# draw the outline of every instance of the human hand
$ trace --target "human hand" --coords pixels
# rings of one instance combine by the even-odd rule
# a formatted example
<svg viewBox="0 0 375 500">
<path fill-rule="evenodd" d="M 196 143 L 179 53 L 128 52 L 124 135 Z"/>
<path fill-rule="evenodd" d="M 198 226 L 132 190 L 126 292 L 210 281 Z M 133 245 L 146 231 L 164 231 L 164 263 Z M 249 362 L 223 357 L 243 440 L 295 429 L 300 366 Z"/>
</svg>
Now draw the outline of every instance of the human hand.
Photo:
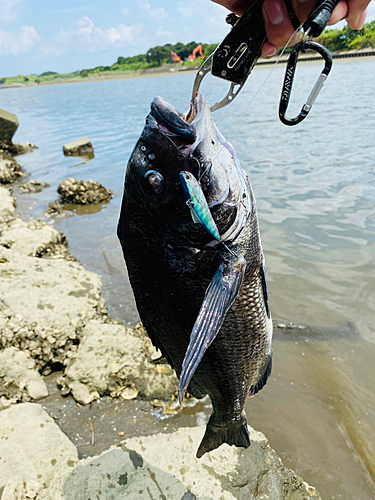
<svg viewBox="0 0 375 500">
<path fill-rule="evenodd" d="M 265 58 L 272 58 L 277 52 L 279 47 L 284 47 L 289 41 L 289 45 L 293 45 L 299 41 L 300 37 L 298 34 L 293 35 L 294 31 L 284 0 L 264 0 L 263 7 L 263 15 L 267 36 L 267 40 L 262 49 L 262 56 Z M 339 0 L 339 1 L 330 18 L 329 25 L 333 25 L 345 18 L 350 27 L 355 30 L 361 29 L 366 19 L 367 11 L 367 7 L 371 0 Z M 317 5 L 317 0 L 291 0 L 292 6 L 295 14 L 301 23 L 305 21 Z M 242 16 L 253 2 L 253 0 L 211 0 L 227 8 L 236 14 Z"/>
</svg>

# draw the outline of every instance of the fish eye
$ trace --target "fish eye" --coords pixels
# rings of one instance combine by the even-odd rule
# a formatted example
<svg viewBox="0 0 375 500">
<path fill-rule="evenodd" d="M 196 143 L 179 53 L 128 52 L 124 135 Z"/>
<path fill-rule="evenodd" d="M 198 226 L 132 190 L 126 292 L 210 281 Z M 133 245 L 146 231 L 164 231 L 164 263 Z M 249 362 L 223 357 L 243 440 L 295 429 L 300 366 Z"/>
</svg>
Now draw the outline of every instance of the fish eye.
<svg viewBox="0 0 375 500">
<path fill-rule="evenodd" d="M 144 178 L 147 187 L 152 189 L 152 191 L 156 194 L 160 194 L 163 190 L 165 186 L 165 182 L 163 176 L 158 172 L 154 170 L 150 170 L 145 173 Z"/>
<path fill-rule="evenodd" d="M 187 181 L 191 180 L 191 175 L 189 174 L 185 174 L 185 178 Z"/>
</svg>

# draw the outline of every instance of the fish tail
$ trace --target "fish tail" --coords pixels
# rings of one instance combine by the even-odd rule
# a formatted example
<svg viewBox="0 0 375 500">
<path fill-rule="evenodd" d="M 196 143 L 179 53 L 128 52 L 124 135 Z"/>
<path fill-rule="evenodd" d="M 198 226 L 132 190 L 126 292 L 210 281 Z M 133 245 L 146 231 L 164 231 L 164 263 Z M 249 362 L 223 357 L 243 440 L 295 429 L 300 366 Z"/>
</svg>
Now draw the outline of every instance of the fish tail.
<svg viewBox="0 0 375 500">
<path fill-rule="evenodd" d="M 250 444 L 250 438 L 245 415 L 242 420 L 236 421 L 229 421 L 224 424 L 221 421 L 220 425 L 215 422 L 216 418 L 215 414 L 212 414 L 207 425 L 205 434 L 201 442 L 196 455 L 200 459 L 204 454 L 217 448 L 222 444 L 225 443 L 239 447 L 249 448 Z"/>
</svg>

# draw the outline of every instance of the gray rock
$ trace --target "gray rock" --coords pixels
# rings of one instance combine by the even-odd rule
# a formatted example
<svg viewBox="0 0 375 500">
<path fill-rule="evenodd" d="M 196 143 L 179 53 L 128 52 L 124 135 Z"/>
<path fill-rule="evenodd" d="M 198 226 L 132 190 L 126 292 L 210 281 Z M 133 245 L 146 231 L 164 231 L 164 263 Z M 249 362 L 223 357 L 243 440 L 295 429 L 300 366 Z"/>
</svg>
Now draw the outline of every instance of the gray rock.
<svg viewBox="0 0 375 500">
<path fill-rule="evenodd" d="M 4 223 L 8 223 L 9 221 L 13 220 L 15 211 L 15 201 L 11 193 L 11 190 L 8 188 L 0 185 L 0 228 Z"/>
<path fill-rule="evenodd" d="M 57 190 L 60 195 L 61 201 L 62 203 L 83 204 L 97 204 L 105 201 L 109 201 L 113 196 L 113 192 L 107 189 L 98 182 L 91 180 L 88 181 L 82 180 L 77 181 L 71 177 L 61 182 Z"/>
<path fill-rule="evenodd" d="M 37 149 L 37 146 L 30 143 L 19 143 L 15 144 L 11 144 L 13 145 L 7 149 L 12 155 L 20 155 L 25 154 L 29 152 L 31 152 L 35 149 Z"/>
<path fill-rule="evenodd" d="M 24 255 L 39 257 L 47 253 L 51 253 L 56 245 L 66 244 L 66 236 L 44 222 L 40 221 L 31 220 L 27 222 L 17 217 L 7 225 L 0 234 L 0 245 L 14 250 Z"/>
<path fill-rule="evenodd" d="M 72 471 L 78 460 L 78 456 L 76 448 L 43 409 L 38 404 L 23 403 L 0 412 L 0 489 L 2 500 L 22 500 L 39 498 L 38 494 L 50 485 L 56 477 L 61 477 Z"/>
<path fill-rule="evenodd" d="M 56 479 L 40 498 L 44 500 L 83 500 L 100 497 L 101 500 L 143 499 L 186 500 L 258 500 L 268 498 L 274 500 L 294 500 L 321 499 L 319 493 L 283 465 L 280 459 L 269 445 L 264 435 L 249 428 L 252 445 L 245 450 L 225 445 L 205 455 L 199 461 L 195 457 L 195 453 L 204 432 L 204 428 L 181 428 L 176 433 L 133 438 L 125 441 L 118 447 L 113 448 L 99 456 L 80 461 L 75 469 Z"/>
<path fill-rule="evenodd" d="M 94 157 L 94 152 L 93 147 L 91 141 L 87 138 L 81 138 L 81 139 L 68 143 L 63 146 L 63 152 L 65 156 L 73 156 Z"/>
<path fill-rule="evenodd" d="M 44 216 L 47 217 L 52 217 L 56 218 L 63 217 L 68 217 L 68 215 L 63 209 L 59 202 L 60 201 L 55 200 L 55 201 L 48 204 L 48 209 L 44 212 Z"/>
<path fill-rule="evenodd" d="M 77 348 L 83 326 L 90 320 L 99 318 L 103 321 L 108 320 L 108 314 L 101 294 L 101 280 L 99 276 L 84 269 L 81 264 L 61 259 L 57 260 L 29 257 L 10 249 L 0 247 L 0 348 L 16 347 L 22 350 L 28 350 L 37 363 L 38 368 L 43 368 L 46 364 L 58 362 L 66 364 L 68 358 L 73 355 Z"/>
<path fill-rule="evenodd" d="M 45 188 L 50 186 L 48 183 L 35 181 L 36 180 L 30 180 L 29 182 L 24 184 L 20 186 L 20 190 L 24 192 L 32 193 L 36 193 L 40 192 Z"/>
<path fill-rule="evenodd" d="M 0 156 L 0 184 L 7 184 L 12 183 L 20 177 L 24 175 L 23 171 L 21 167 L 15 160 L 2 158 Z"/>
<path fill-rule="evenodd" d="M 112 324 L 102 324 L 97 321 L 93 321 L 86 325 L 82 332 L 83 337 L 75 357 L 67 366 L 63 383 L 67 390 L 71 391 L 75 399 L 80 403 L 87 404 L 105 394 L 131 399 L 137 397 L 138 393 L 149 398 L 168 399 L 177 391 L 178 381 L 174 371 L 168 364 L 155 364 L 151 362 L 151 357 L 154 352 L 151 342 L 141 327 L 136 329 L 126 328 L 122 325 Z"/>
<path fill-rule="evenodd" d="M 27 222 L 12 216 L 13 199 L 8 189 L 0 187 L 4 195 L 0 200 L 0 212 L 8 222 L 2 225 L 0 236 L 0 349 L 16 348 L 29 353 L 38 370 L 57 362 L 67 365 L 64 381 L 65 392 L 72 392 L 76 400 L 86 404 L 104 394 L 130 399 L 140 394 L 149 398 L 169 399 L 177 390 L 177 379 L 174 372 L 164 360 L 158 360 L 158 365 L 153 362 L 155 351 L 142 328 L 129 329 L 110 320 L 101 293 L 101 281 L 99 276 L 85 270 L 79 263 L 66 261 L 69 257 L 64 235 L 43 222 L 31 220 Z M 30 396 L 25 389 L 21 396 L 17 388 L 5 394 L 12 400 L 24 400 Z M 67 252 L 56 252 L 59 245 L 65 248 Z"/>
<path fill-rule="evenodd" d="M 7 111 L 0 109 L 0 144 L 8 145 L 12 144 L 12 139 L 19 125 L 19 122 L 17 116 Z"/>
<path fill-rule="evenodd" d="M 35 362 L 30 357 L 29 353 L 21 351 L 13 347 L 0 351 L 0 406 L 7 406 L 11 403 L 15 403 L 19 401 L 28 401 L 31 399 L 37 400 L 48 396 L 48 391 L 45 383 L 42 377 L 35 368 Z"/>
</svg>

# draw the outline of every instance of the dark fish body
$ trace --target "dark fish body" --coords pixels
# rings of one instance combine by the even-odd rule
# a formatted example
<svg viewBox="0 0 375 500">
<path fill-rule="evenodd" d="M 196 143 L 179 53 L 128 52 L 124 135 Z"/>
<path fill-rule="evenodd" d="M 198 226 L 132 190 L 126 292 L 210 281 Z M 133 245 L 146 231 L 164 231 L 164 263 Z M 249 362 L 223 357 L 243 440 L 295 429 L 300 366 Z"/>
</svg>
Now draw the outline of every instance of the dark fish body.
<svg viewBox="0 0 375 500">
<path fill-rule="evenodd" d="M 207 102 L 199 93 L 187 116 L 181 115 L 159 97 L 154 100 L 145 127 L 128 163 L 118 233 L 140 317 L 154 345 L 160 349 L 180 378 L 180 398 L 187 386 L 190 393 L 199 398 L 209 394 L 214 409 L 197 453 L 198 457 L 224 443 L 247 447 L 250 443 L 244 409 L 246 398 L 262 388 L 270 374 L 272 354 L 272 323 L 268 303 L 266 276 L 254 196 L 246 175 L 241 168 L 232 147 L 225 140 L 215 126 Z M 220 243 L 202 226 L 193 221 L 179 179 L 180 172 L 190 172 L 198 179 L 221 237 Z"/>
</svg>

